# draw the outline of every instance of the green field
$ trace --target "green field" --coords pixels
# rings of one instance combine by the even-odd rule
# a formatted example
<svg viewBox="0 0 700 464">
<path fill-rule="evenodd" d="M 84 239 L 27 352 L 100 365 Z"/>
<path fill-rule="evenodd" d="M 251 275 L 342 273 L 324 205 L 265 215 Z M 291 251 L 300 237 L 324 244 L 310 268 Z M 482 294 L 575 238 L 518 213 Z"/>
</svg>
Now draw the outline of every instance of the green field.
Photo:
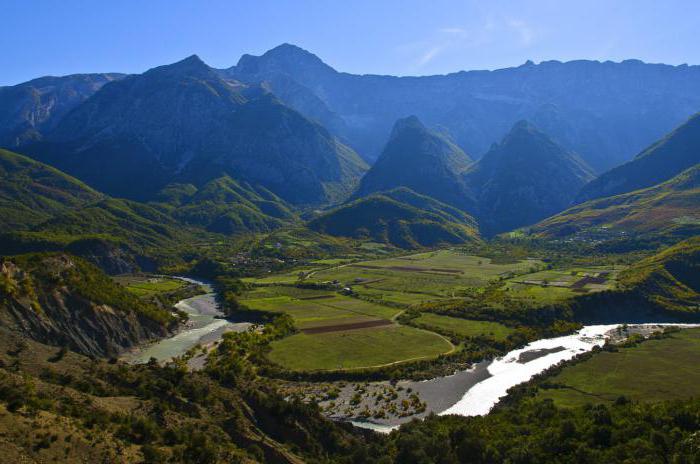
<svg viewBox="0 0 700 464">
<path fill-rule="evenodd" d="M 401 257 L 361 262 L 317 271 L 306 280 L 314 282 L 337 281 L 345 286 L 349 286 L 358 294 L 386 301 L 404 304 L 412 304 L 450 297 L 469 287 L 480 287 L 486 285 L 491 279 L 536 271 L 544 267 L 540 260 L 523 260 L 508 264 L 495 264 L 488 258 L 467 255 L 454 250 L 441 250 Z"/>
<path fill-rule="evenodd" d="M 272 343 L 272 349 L 268 356 L 270 360 L 288 369 L 297 370 L 329 370 L 374 367 L 397 362 L 434 357 L 452 350 L 452 345 L 445 339 L 434 333 L 404 326 L 390 326 L 381 328 L 365 329 L 309 335 L 304 333 L 299 333 Z"/>
<path fill-rule="evenodd" d="M 514 330 L 506 326 L 495 322 L 471 320 L 435 314 L 425 312 L 413 321 L 417 323 L 425 325 L 431 328 L 455 333 L 462 336 L 472 337 L 477 336 L 491 336 L 497 340 L 504 340 Z"/>
<path fill-rule="evenodd" d="M 622 266 L 612 267 L 579 267 L 572 268 L 544 270 L 508 279 L 506 286 L 511 292 L 512 297 L 535 300 L 541 303 L 550 303 L 579 294 L 588 293 L 611 289 L 616 285 L 619 272 L 624 268 Z"/>
<path fill-rule="evenodd" d="M 128 291 L 140 297 L 147 297 L 161 293 L 174 291 L 188 285 L 187 282 L 178 279 L 159 277 L 131 276 L 121 276 L 115 278 L 116 281 L 125 286 Z"/>
<path fill-rule="evenodd" d="M 548 383 L 564 385 L 564 388 L 548 389 L 540 389 L 539 397 L 552 399 L 557 405 L 570 407 L 588 403 L 611 402 L 623 395 L 634 400 L 643 401 L 656 401 L 694 397 L 700 397 L 700 329 L 688 329 L 672 334 L 670 338 L 645 341 L 637 346 L 628 348 L 620 348 L 618 352 L 602 352 L 595 355 L 590 359 L 575 365 L 567 367 L 557 375 L 548 379 Z"/>
<path fill-rule="evenodd" d="M 301 329 L 342 324 L 348 324 L 380 319 L 392 319 L 400 310 L 345 296 L 329 291 L 301 289 L 293 287 L 281 286 L 270 286 L 268 287 L 259 287 L 245 294 L 240 300 L 242 304 L 251 309 L 288 313 L 293 317 L 296 326 Z"/>
</svg>

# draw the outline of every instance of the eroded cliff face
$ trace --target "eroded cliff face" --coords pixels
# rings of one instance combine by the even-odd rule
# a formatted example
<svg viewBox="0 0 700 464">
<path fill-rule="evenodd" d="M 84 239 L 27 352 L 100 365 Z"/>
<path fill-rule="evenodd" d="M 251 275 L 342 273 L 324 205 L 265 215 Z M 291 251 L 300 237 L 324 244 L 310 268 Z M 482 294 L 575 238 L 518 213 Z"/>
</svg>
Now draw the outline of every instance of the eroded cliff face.
<svg viewBox="0 0 700 464">
<path fill-rule="evenodd" d="M 39 342 L 60 346 L 91 356 L 113 356 L 140 343 L 167 335 L 178 323 L 167 309 L 159 309 L 137 299 L 113 282 L 94 266 L 70 255 L 60 254 L 56 255 L 31 255 L 0 259 L 0 325 L 22 333 Z"/>
</svg>

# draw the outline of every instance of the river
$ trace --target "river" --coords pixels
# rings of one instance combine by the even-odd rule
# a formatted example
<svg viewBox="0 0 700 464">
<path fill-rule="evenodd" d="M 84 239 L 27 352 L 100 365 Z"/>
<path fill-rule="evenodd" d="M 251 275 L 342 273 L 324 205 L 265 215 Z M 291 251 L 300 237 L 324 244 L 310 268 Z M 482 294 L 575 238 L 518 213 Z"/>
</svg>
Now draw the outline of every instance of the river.
<svg viewBox="0 0 700 464">
<path fill-rule="evenodd" d="M 472 369 L 455 373 L 454 375 L 418 382 L 400 382 L 399 385 L 411 388 L 419 393 L 422 399 L 428 403 L 428 411 L 441 415 L 451 415 L 474 416 L 488 414 L 497 403 L 507 395 L 508 389 L 531 379 L 536 375 L 561 362 L 573 359 L 577 355 L 590 351 L 595 347 L 604 345 L 606 340 L 616 334 L 616 330 L 621 324 L 585 326 L 573 335 L 538 340 L 529 344 L 522 348 L 514 350 L 497 359 L 476 364 Z M 354 425 L 385 433 L 395 429 L 402 423 L 412 419 L 407 418 L 399 421 L 351 421 Z M 629 325 L 629 332 L 648 333 L 666 326 L 676 326 L 685 328 L 700 327 L 700 324 L 651 323 Z"/>
<path fill-rule="evenodd" d="M 198 284 L 205 289 L 206 293 L 182 300 L 175 304 L 176 308 L 187 313 L 189 318 L 184 328 L 172 336 L 144 346 L 125 354 L 122 358 L 131 363 L 147 363 L 152 357 L 161 362 L 165 362 L 184 354 L 194 346 L 212 343 L 220 339 L 225 332 L 232 331 L 242 332 L 247 330 L 253 325 L 248 322 L 233 322 L 226 320 L 220 308 L 215 294 L 212 285 L 203 281 L 182 277 L 176 277 L 182 280 Z M 195 362 L 192 367 L 201 367 L 202 363 Z"/>
</svg>

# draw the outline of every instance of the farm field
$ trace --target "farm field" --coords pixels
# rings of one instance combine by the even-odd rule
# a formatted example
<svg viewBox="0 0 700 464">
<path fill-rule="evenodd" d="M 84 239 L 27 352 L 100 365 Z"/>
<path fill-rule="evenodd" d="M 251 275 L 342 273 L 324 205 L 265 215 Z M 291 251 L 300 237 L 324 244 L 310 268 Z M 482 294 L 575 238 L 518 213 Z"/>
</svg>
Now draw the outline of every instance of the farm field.
<svg viewBox="0 0 700 464">
<path fill-rule="evenodd" d="M 453 346 L 444 338 L 434 333 L 404 326 L 393 325 L 388 327 L 372 328 L 314 334 L 298 333 L 289 337 L 273 342 L 268 357 L 273 362 L 292 370 L 323 370 L 350 369 L 379 366 L 392 363 L 417 359 L 432 358 L 452 350 Z"/>
<path fill-rule="evenodd" d="M 130 292 L 140 297 L 147 297 L 161 293 L 175 291 L 188 285 L 187 282 L 177 279 L 164 277 L 138 276 L 128 275 L 130 276 L 118 276 L 113 279 L 124 286 Z"/>
<path fill-rule="evenodd" d="M 523 260 L 508 264 L 495 264 L 488 258 L 467 255 L 454 250 L 440 250 L 401 257 L 352 263 L 344 266 L 316 271 L 307 280 L 314 282 L 337 281 L 342 285 L 351 287 L 358 294 L 394 303 L 411 304 L 450 297 L 467 288 L 484 286 L 492 279 L 537 271 L 545 266 L 540 260 Z"/>
<path fill-rule="evenodd" d="M 303 289 L 285 286 L 258 287 L 244 295 L 240 300 L 242 304 L 251 309 L 287 313 L 291 315 L 298 329 L 305 329 L 346 324 L 352 324 L 380 320 L 390 320 L 398 313 L 399 309 L 383 306 L 362 300 L 341 295 L 331 291 Z"/>
<path fill-rule="evenodd" d="M 425 312 L 415 319 L 415 322 L 437 330 L 444 330 L 458 334 L 458 335 L 471 337 L 478 336 L 491 336 L 497 340 L 504 340 L 514 330 L 504 325 L 495 322 L 485 321 L 471 320 Z"/>
<path fill-rule="evenodd" d="M 550 303 L 560 299 L 574 296 L 578 294 L 589 293 L 611 289 L 616 285 L 618 273 L 624 268 L 622 266 L 612 267 L 576 267 L 568 269 L 558 269 L 544 270 L 508 279 L 506 286 L 511 292 L 512 297 L 527 299 L 532 299 L 545 303 Z"/>
<path fill-rule="evenodd" d="M 700 396 L 700 329 L 685 329 L 663 339 L 646 341 L 634 347 L 620 348 L 618 352 L 602 352 L 583 362 L 567 367 L 558 374 L 548 380 L 549 383 L 561 385 L 565 388 L 540 389 L 538 397 L 553 400 L 558 406 L 573 407 L 589 403 L 607 403 L 612 402 L 622 395 L 637 401 L 659 401 Z"/>
</svg>

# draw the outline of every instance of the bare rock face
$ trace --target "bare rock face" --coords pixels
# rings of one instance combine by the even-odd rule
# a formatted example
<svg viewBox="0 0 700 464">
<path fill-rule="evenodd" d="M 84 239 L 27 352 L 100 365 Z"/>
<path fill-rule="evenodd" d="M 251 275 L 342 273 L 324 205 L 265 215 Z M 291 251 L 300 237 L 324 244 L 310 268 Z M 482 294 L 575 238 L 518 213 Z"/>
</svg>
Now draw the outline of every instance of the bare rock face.
<svg viewBox="0 0 700 464">
<path fill-rule="evenodd" d="M 13 86 L 0 88 L 0 146 L 14 148 L 33 141 L 41 140 L 46 132 L 51 130 L 61 118 L 100 89 L 106 83 L 123 78 L 123 74 L 80 74 L 60 77 L 47 76 Z"/>
<path fill-rule="evenodd" d="M 0 262 L 0 325 L 19 332 L 42 343 L 64 346 L 88 356 L 115 356 L 124 350 L 143 342 L 167 335 L 169 331 L 175 327 L 176 321 L 168 311 L 152 307 L 134 298 L 94 267 L 79 259 L 66 254 L 23 255 L 12 259 L 6 258 Z"/>
</svg>

